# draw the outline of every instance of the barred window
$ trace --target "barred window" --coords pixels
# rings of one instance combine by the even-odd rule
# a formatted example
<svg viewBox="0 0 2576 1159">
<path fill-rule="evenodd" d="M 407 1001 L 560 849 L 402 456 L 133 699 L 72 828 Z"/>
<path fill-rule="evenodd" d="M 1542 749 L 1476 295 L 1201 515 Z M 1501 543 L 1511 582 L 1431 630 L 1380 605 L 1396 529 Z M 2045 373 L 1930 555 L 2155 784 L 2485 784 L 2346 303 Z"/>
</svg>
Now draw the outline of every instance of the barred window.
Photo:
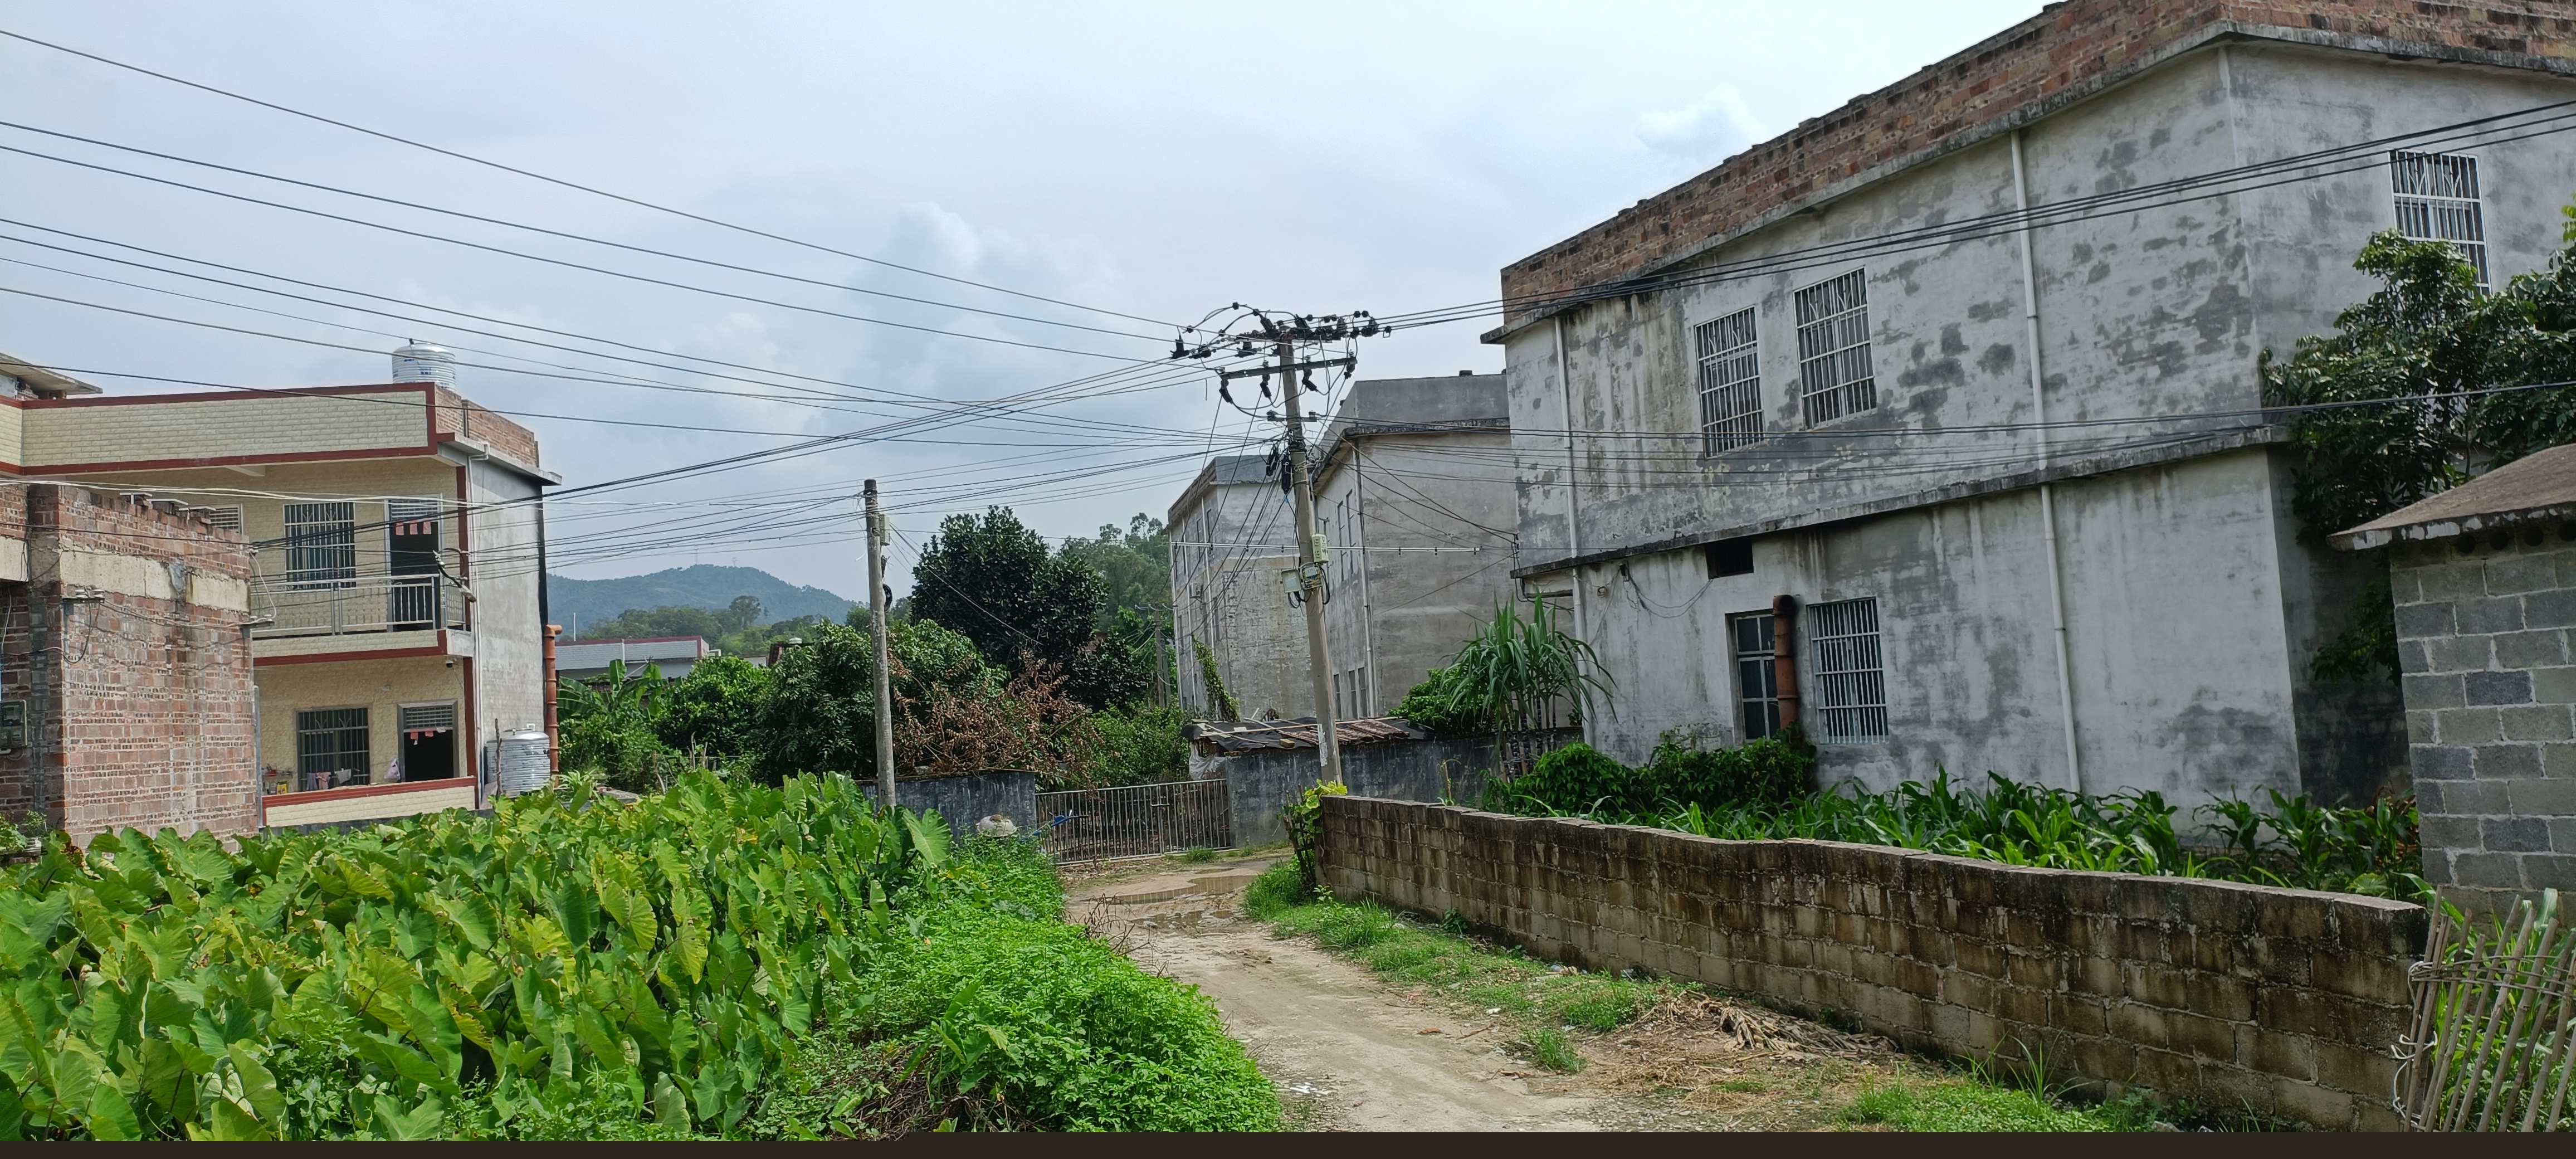
<svg viewBox="0 0 2576 1159">
<path fill-rule="evenodd" d="M 307 786 L 315 788 L 369 782 L 369 762 L 368 709 L 364 707 L 301 710 L 296 713 L 298 772 Z"/>
<path fill-rule="evenodd" d="M 1831 743 L 1865 743 L 1883 740 L 1890 735 L 1878 609 L 1874 597 L 1816 604 L 1810 607 L 1810 639 L 1818 740 Z"/>
<path fill-rule="evenodd" d="M 2390 160 L 2398 232 L 2407 239 L 2449 242 L 2474 269 L 2478 285 L 2485 289 L 2490 283 L 2486 241 L 2484 236 L 2477 159 L 2466 155 L 2392 152 Z"/>
<path fill-rule="evenodd" d="M 242 529 L 244 508 L 240 505 L 199 507 L 192 509 L 210 526 L 238 531 Z"/>
<path fill-rule="evenodd" d="M 1803 403 L 1807 423 L 1816 424 L 1874 408 L 1877 404 L 1870 348 L 1865 271 L 1854 271 L 1795 293 Z"/>
<path fill-rule="evenodd" d="M 284 505 L 288 582 L 303 586 L 346 586 L 356 575 L 356 554 L 354 504 L 347 502 L 323 502 L 319 503 L 291 503 Z"/>
<path fill-rule="evenodd" d="M 1754 309 L 1748 308 L 1696 327 L 1702 425 L 1707 454 L 1757 443 L 1763 438 L 1762 404 Z"/>
<path fill-rule="evenodd" d="M 1769 613 L 1754 613 L 1734 617 L 1731 624 L 1735 660 L 1738 671 L 1738 696 L 1741 712 L 1741 741 L 1749 741 L 1769 736 L 1779 731 L 1779 701 L 1776 680 L 1774 617 Z"/>
</svg>

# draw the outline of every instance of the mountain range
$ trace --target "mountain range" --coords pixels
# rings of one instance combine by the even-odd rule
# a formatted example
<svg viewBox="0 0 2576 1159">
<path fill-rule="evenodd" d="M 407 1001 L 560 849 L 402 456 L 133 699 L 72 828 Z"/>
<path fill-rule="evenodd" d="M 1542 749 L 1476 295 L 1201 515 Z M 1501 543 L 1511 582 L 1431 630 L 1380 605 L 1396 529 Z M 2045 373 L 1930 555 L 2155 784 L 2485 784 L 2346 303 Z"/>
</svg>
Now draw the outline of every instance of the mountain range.
<svg viewBox="0 0 2576 1159">
<path fill-rule="evenodd" d="M 756 568 L 699 564 L 636 576 L 589 580 L 547 575 L 548 615 L 553 622 L 567 627 L 567 638 L 577 638 L 582 625 L 605 621 L 628 609 L 683 605 L 722 610 L 738 596 L 751 595 L 762 603 L 764 623 L 819 614 L 840 621 L 854 604 L 850 599 L 819 587 L 794 585 Z"/>
</svg>

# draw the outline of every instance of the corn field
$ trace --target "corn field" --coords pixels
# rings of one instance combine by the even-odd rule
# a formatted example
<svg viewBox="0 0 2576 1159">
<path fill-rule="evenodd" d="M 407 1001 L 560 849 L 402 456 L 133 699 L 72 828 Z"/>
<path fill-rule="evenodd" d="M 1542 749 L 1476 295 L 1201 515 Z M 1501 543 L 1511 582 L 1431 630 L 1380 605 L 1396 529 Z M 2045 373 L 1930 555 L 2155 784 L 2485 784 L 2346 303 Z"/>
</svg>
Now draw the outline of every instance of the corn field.
<svg viewBox="0 0 2576 1159">
<path fill-rule="evenodd" d="M 2436 911 L 2427 958 L 2412 970 L 2417 1004 L 2412 1028 L 2400 1045 L 2395 1105 L 2415 1129 L 2433 1131 L 2576 1131 L 2569 1100 L 2576 1073 L 2576 932 L 2561 922 L 2558 891 L 2547 890 L 2537 905 L 2526 900 L 2490 933 L 2471 930 L 2448 911 Z"/>
<path fill-rule="evenodd" d="M 946 828 L 934 818 L 877 815 L 847 777 L 802 777 L 773 790 L 693 772 L 669 791 L 628 807 L 589 798 L 587 786 L 511 800 L 492 819 L 450 815 L 361 832 L 243 838 L 233 852 L 210 836 L 103 834 L 82 851 L 55 835 L 41 857 L 0 881 L 0 1139 L 256 1139 L 508 1136 L 512 1119 L 609 1095 L 674 1131 L 721 1132 L 742 1119 L 793 1038 L 813 1024 L 823 985 L 905 928 L 889 896 L 936 876 L 947 857 Z"/>
</svg>

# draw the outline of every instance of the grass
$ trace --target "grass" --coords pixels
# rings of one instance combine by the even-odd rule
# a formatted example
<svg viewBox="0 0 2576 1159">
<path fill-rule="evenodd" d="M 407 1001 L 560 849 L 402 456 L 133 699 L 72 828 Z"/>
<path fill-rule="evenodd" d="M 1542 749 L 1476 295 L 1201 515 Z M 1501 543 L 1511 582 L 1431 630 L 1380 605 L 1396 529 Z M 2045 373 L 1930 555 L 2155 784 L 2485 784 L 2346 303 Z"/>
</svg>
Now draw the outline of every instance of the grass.
<svg viewBox="0 0 2576 1159">
<path fill-rule="evenodd" d="M 1244 910 L 1272 924 L 1275 937 L 1309 936 L 1326 949 L 1357 961 L 1388 982 L 1503 1018 L 1520 1027 L 1506 1049 L 1547 1070 L 1570 1075 L 1584 1069 L 1580 1040 L 1614 1031 L 1639 1019 L 1669 992 L 1707 992 L 1694 984 L 1571 970 L 1469 936 L 1455 916 L 1436 924 L 1411 921 L 1370 902 L 1352 904 L 1308 895 L 1289 864 L 1266 872 L 1248 887 Z M 2154 1127 L 2158 1109 L 2138 1097 L 2093 1107 L 2068 1105 L 2056 1091 L 2030 1079 L 2046 1062 L 2033 1058 L 2029 1067 L 1959 1068 L 1900 1063 L 1827 1120 L 1843 1126 L 1905 1131 L 1976 1132 L 2140 1131 Z M 1749 1076 L 1716 1081 L 1713 1088 L 1733 1094 L 1762 1095 L 1785 1090 L 1776 1080 Z M 1810 1100 L 1826 1097 L 1822 1067 L 1815 1067 L 1795 1094 Z"/>
</svg>

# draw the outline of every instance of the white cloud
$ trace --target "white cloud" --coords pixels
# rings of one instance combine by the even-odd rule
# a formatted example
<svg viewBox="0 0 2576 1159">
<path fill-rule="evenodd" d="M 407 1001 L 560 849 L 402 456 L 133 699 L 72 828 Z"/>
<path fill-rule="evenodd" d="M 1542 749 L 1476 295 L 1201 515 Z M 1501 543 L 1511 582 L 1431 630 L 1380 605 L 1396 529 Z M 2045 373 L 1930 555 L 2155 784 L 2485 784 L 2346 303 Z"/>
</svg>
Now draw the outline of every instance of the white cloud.
<svg viewBox="0 0 2576 1159">
<path fill-rule="evenodd" d="M 1634 134 L 1636 141 L 1650 152 L 1666 155 L 1695 169 L 1709 167 L 1738 151 L 1771 135 L 1771 131 L 1755 116 L 1739 91 L 1734 86 L 1721 84 L 1680 109 L 1648 111 L 1639 118 Z"/>
</svg>

